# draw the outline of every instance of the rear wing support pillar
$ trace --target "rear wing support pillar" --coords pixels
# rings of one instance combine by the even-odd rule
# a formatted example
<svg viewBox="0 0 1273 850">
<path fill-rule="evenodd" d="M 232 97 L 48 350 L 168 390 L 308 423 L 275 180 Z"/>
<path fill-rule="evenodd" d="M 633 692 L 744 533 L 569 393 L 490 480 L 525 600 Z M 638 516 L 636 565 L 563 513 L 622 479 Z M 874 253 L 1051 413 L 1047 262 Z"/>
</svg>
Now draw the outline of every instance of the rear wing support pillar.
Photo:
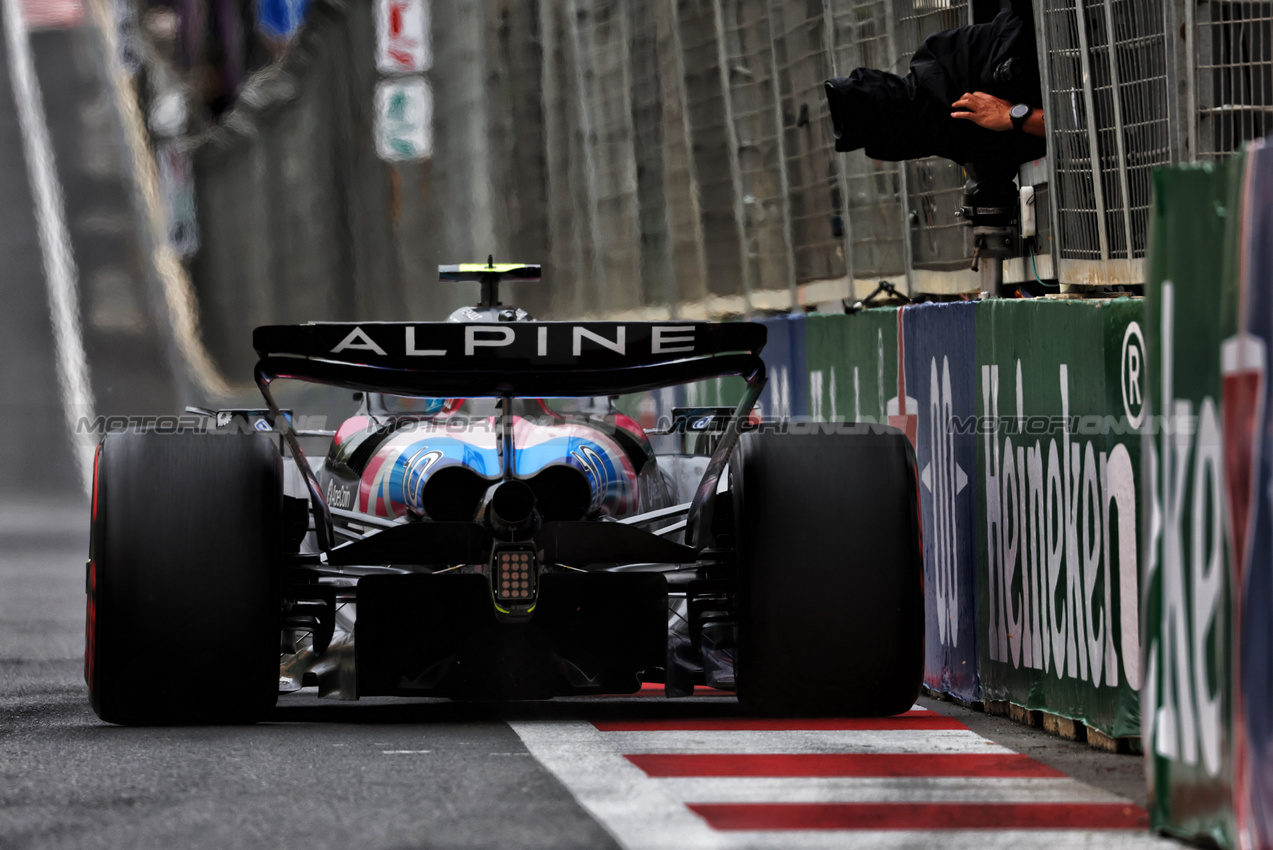
<svg viewBox="0 0 1273 850">
<path fill-rule="evenodd" d="M 757 366 L 753 372 L 744 376 L 746 387 L 744 394 L 719 440 L 692 500 L 687 514 L 685 540 L 687 545 L 699 549 L 707 545 L 717 502 L 717 492 L 720 479 L 741 436 L 742 431 L 767 382 L 767 376 L 763 362 L 757 358 Z"/>
<path fill-rule="evenodd" d="M 284 415 L 269 390 L 269 385 L 272 379 L 258 364 L 255 370 L 255 380 L 266 402 L 275 428 L 279 432 L 291 451 L 293 458 L 303 477 L 310 495 L 318 545 L 322 553 L 330 553 L 334 546 L 334 528 L 331 514 L 320 485 L 300 445 L 290 419 Z"/>
</svg>

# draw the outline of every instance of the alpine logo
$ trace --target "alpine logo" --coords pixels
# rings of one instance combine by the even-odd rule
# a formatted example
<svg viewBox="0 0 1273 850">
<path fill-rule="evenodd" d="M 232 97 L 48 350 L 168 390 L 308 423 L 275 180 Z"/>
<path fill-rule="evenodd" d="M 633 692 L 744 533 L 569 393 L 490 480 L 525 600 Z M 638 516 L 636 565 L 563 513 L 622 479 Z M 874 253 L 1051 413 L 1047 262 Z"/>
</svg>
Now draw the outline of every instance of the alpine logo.
<svg viewBox="0 0 1273 850">
<path fill-rule="evenodd" d="M 458 348 L 436 347 L 437 343 L 423 340 L 412 325 L 373 328 L 376 336 L 359 326 L 354 326 L 329 353 L 368 352 L 381 356 L 400 353 L 408 357 L 442 357 L 459 354 L 470 358 L 485 349 L 529 346 L 536 357 L 559 356 L 566 353 L 578 358 L 586 352 L 608 351 L 621 356 L 638 353 L 656 355 L 695 352 L 696 328 L 691 325 L 658 325 L 640 328 L 641 334 L 629 333 L 629 327 L 622 324 L 593 328 L 582 325 L 555 323 L 521 327 L 514 325 L 464 325 Z"/>
<path fill-rule="evenodd" d="M 593 479 L 594 483 L 598 483 L 604 480 L 605 476 L 604 460 L 590 446 L 582 446 L 571 452 L 571 456 L 582 466 L 587 474 Z"/>
</svg>

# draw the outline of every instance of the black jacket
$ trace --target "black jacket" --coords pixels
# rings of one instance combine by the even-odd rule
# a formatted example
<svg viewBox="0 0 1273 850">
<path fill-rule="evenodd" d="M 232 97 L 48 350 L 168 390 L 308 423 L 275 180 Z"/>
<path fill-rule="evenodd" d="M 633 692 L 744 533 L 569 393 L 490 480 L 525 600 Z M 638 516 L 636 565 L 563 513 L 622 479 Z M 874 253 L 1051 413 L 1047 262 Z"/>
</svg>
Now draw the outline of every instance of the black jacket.
<svg viewBox="0 0 1273 850">
<path fill-rule="evenodd" d="M 962 27 L 929 36 L 913 56 L 908 73 L 903 77 L 870 68 L 858 68 L 849 77 L 828 80 L 826 89 L 838 152 L 862 148 L 873 159 L 894 161 L 939 155 L 981 171 L 1007 170 L 1045 155 L 1045 140 L 1019 131 L 998 132 L 982 128 L 968 120 L 950 118 L 951 104 L 966 92 L 983 91 L 1014 103 L 1042 106 L 1033 24 L 1011 11 L 1003 11 L 990 23 Z M 996 79 L 995 71 L 1011 59 L 1011 79 Z"/>
</svg>

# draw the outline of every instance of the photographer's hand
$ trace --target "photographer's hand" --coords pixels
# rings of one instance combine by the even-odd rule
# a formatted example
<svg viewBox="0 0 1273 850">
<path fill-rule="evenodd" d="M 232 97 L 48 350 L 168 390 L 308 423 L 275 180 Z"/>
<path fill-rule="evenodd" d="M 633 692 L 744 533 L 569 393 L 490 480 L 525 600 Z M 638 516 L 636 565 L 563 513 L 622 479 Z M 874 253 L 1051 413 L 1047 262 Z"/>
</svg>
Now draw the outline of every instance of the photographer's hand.
<svg viewBox="0 0 1273 850">
<path fill-rule="evenodd" d="M 967 111 L 955 111 L 950 114 L 952 118 L 972 121 L 979 126 L 997 132 L 1013 130 L 1012 121 L 1009 112 L 1014 104 L 984 92 L 971 92 L 965 94 L 952 105 L 953 109 Z M 1045 136 L 1044 114 L 1042 110 L 1035 108 L 1026 120 L 1022 129 L 1028 134 L 1040 137 Z"/>
</svg>

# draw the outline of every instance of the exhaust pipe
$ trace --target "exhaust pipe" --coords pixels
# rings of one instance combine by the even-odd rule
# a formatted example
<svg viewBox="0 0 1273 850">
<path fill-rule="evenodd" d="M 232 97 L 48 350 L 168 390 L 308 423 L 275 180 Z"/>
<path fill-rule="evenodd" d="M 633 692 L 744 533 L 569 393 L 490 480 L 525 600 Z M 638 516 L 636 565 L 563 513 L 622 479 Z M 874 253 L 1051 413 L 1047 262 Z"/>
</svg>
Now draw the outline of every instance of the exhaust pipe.
<svg viewBox="0 0 1273 850">
<path fill-rule="evenodd" d="M 493 532 L 501 539 L 512 540 L 520 536 L 527 536 L 534 531 L 539 522 L 534 492 L 525 482 L 513 479 L 499 482 L 488 489 L 485 500 L 485 512 Z"/>
</svg>

